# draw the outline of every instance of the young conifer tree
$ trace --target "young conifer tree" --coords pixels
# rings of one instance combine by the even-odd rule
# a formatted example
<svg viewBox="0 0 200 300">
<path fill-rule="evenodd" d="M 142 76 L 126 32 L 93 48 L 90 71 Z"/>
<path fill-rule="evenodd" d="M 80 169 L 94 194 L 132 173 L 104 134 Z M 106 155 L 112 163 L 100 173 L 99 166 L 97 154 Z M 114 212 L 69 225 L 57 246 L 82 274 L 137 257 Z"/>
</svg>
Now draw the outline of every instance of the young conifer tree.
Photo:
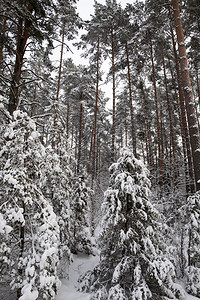
<svg viewBox="0 0 200 300">
<path fill-rule="evenodd" d="M 59 284 L 59 280 L 57 274 L 58 254 L 59 236 L 59 228 L 56 217 L 51 206 L 42 193 L 40 184 L 42 177 L 41 171 L 44 167 L 45 148 L 41 144 L 35 123 L 24 113 L 16 110 L 13 114 L 13 121 L 9 123 L 2 134 L 3 138 L 1 142 L 2 146 L 0 153 L 1 166 L 0 179 L 0 204 L 1 214 L 0 219 L 3 230 L 0 231 L 1 247 L 0 245 L 1 258 L 2 276 L 10 282 L 10 286 L 16 293 L 15 299 L 25 300 L 29 299 L 33 300 L 38 299 L 54 299 Z"/>
<path fill-rule="evenodd" d="M 94 249 L 93 250 L 93 245 L 91 232 L 90 215 L 90 209 L 91 203 L 92 191 L 89 186 L 87 179 L 87 175 L 85 170 L 82 175 L 79 175 L 74 185 L 74 189 L 72 199 L 73 223 L 73 252 L 75 253 L 79 252 L 88 254 L 92 254 Z"/>
<path fill-rule="evenodd" d="M 72 231 L 71 226 L 72 212 L 70 206 L 70 199 L 72 192 L 72 183 L 71 183 L 73 175 L 69 162 L 70 154 L 66 151 L 64 145 L 61 150 L 61 156 L 55 153 L 54 149 L 50 146 L 46 148 L 45 165 L 43 172 L 42 190 L 45 196 L 51 204 L 56 215 L 57 220 L 60 230 L 60 235 L 59 254 L 60 258 L 59 271 L 59 277 L 68 277 L 67 268 L 69 264 L 72 259 L 71 257 L 72 239 Z"/>
<path fill-rule="evenodd" d="M 188 197 L 187 202 L 182 208 L 181 206 L 180 213 L 184 222 L 183 226 L 184 234 L 184 238 L 183 242 L 184 248 L 184 257 L 183 261 L 185 262 L 185 270 L 184 270 L 186 281 L 186 288 L 187 292 L 195 296 L 200 297 L 200 251 L 199 247 L 200 241 L 200 192 L 197 192 L 193 195 Z"/>
<path fill-rule="evenodd" d="M 99 237 L 99 243 L 101 251 L 100 258 L 100 263 L 96 266 L 94 270 L 87 273 L 81 279 L 81 290 L 95 292 L 92 299 L 105 300 L 133 300 L 180 299 L 184 294 L 181 287 L 174 282 L 175 276 L 175 271 L 173 265 L 164 254 L 166 246 L 160 231 L 161 223 L 161 218 L 158 212 L 151 203 L 148 198 L 150 194 L 150 180 L 147 178 L 148 172 L 142 162 L 135 158 L 133 154 L 125 149 L 117 162 L 111 165 L 110 170 L 111 175 L 110 186 L 105 193 L 105 197 L 102 206 L 103 213 L 102 226 L 102 231 Z"/>
</svg>

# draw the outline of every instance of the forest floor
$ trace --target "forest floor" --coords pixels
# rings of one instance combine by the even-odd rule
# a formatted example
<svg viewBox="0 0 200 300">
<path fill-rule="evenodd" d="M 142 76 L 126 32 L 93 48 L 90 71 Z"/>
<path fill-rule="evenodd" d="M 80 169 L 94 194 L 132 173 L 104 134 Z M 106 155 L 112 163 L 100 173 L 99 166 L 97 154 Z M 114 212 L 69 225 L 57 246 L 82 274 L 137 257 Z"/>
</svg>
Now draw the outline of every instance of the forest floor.
<svg viewBox="0 0 200 300">
<path fill-rule="evenodd" d="M 56 298 L 56 300 L 89 300 L 91 294 L 78 292 L 77 290 L 78 284 L 78 280 L 79 276 L 83 274 L 88 270 L 92 270 L 96 264 L 98 264 L 99 259 L 98 255 L 94 256 L 90 255 L 91 256 L 80 254 L 78 255 L 74 255 L 74 262 L 70 265 L 69 270 L 69 279 L 63 279 L 62 282 L 61 287 Z M 194 297 L 190 295 L 187 294 L 185 300 L 199 300 L 200 298 Z"/>
<path fill-rule="evenodd" d="M 97 256 L 80 254 L 78 255 L 74 255 L 73 258 L 74 260 L 72 264 L 70 265 L 69 270 L 69 280 L 65 279 L 62 280 L 62 284 L 60 289 L 56 298 L 56 300 L 89 300 L 91 294 L 78 292 L 77 290 L 78 284 L 78 280 L 79 276 L 83 274 L 87 271 L 93 269 L 96 264 L 98 264 L 99 258 L 98 254 Z"/>
</svg>

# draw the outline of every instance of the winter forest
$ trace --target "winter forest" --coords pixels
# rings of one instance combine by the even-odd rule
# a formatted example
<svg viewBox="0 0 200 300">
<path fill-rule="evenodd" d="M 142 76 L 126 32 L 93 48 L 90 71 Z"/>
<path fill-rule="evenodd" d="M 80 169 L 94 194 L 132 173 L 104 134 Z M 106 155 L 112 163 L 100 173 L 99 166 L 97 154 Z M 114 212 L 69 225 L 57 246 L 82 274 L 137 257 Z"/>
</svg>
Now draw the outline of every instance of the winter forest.
<svg viewBox="0 0 200 300">
<path fill-rule="evenodd" d="M 78 0 L 0 0 L 0 296 L 2 300 L 164 300 L 176 299 L 183 300 L 200 298 L 200 73 L 200 0 L 133 0 L 131 4 L 123 0 L 105 0 L 103 4 L 94 0 L 94 12 L 88 20 L 81 19 L 77 10 Z M 77 48 L 88 63 L 83 63 L 70 57 L 71 45 Z M 72 296 L 67 288 L 74 275 L 77 266 L 77 277 Z M 107 86 L 111 86 L 111 98 L 106 95 Z M 83 265 L 87 267 L 80 271 Z"/>
</svg>

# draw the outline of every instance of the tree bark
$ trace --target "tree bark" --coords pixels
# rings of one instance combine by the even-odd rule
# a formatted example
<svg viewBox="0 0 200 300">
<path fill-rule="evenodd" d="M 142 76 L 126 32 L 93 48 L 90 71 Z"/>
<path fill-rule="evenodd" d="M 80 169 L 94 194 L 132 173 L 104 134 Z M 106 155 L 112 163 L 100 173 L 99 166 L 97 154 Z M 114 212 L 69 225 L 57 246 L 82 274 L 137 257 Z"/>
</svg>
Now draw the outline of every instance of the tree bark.
<svg viewBox="0 0 200 300">
<path fill-rule="evenodd" d="M 62 69 L 63 55 L 64 47 L 65 29 L 65 22 L 63 23 L 62 36 L 61 48 L 60 55 L 60 62 L 59 67 L 58 80 L 56 96 L 54 107 L 54 126 L 53 133 L 52 144 L 52 148 L 55 148 L 55 140 L 57 124 L 58 114 L 59 99 L 60 85 Z"/>
<path fill-rule="evenodd" d="M 70 106 L 68 102 L 67 104 L 67 113 L 66 128 L 66 137 L 67 143 L 68 145 L 69 135 L 69 114 Z"/>
<path fill-rule="evenodd" d="M 158 157 L 159 175 L 160 179 L 159 180 L 160 184 L 162 181 L 162 169 L 163 165 L 162 156 L 161 137 L 160 124 L 159 115 L 158 102 L 157 91 L 155 75 L 155 69 L 153 55 L 153 47 L 151 37 L 149 32 L 150 42 L 150 51 L 152 66 L 153 83 L 154 89 L 154 96 L 156 111 L 156 118 L 157 134 L 158 152 Z"/>
<path fill-rule="evenodd" d="M 176 161 L 175 150 L 175 142 L 173 126 L 172 117 L 172 112 L 170 102 L 168 90 L 168 85 L 167 81 L 166 68 L 165 63 L 163 49 L 162 51 L 162 60 L 163 68 L 164 78 L 165 86 L 166 96 L 168 112 L 169 117 L 170 129 L 170 136 L 172 148 L 173 163 L 177 162 Z"/>
<path fill-rule="evenodd" d="M 4 40 L 5 36 L 6 28 L 7 17 L 4 17 L 3 22 L 3 29 L 1 34 L 0 45 L 0 64 L 1 66 L 3 56 Z"/>
<path fill-rule="evenodd" d="M 198 70 L 196 67 L 196 76 L 197 90 L 198 97 L 199 107 L 199 112 L 200 110 L 200 93 L 199 80 L 198 74 Z"/>
<path fill-rule="evenodd" d="M 187 153 L 187 162 L 186 160 L 187 165 L 185 165 L 186 175 L 186 189 L 187 195 L 191 192 L 193 193 L 195 189 L 194 182 L 193 165 L 192 158 L 190 141 L 188 127 L 186 117 L 185 101 L 182 89 L 181 76 L 179 68 L 178 56 L 177 54 L 175 40 L 173 30 L 171 25 L 170 24 L 170 29 L 172 41 L 176 71 L 178 87 L 179 98 L 180 112 L 181 116 L 180 123 L 182 135 L 182 143 L 185 153 Z"/>
<path fill-rule="evenodd" d="M 17 39 L 16 54 L 14 70 L 13 74 L 12 79 L 9 98 L 8 108 L 9 114 L 10 112 L 11 116 L 16 109 L 19 101 L 19 85 L 21 77 L 23 60 L 25 51 L 26 44 L 29 37 L 30 26 L 31 24 L 30 20 L 26 19 L 24 20 L 21 18 L 19 18 L 18 23 Z M 33 12 L 33 8 L 32 4 L 29 4 L 27 8 L 28 12 L 31 13 Z"/>
<path fill-rule="evenodd" d="M 100 47 L 100 41 L 98 37 L 97 46 L 97 51 L 96 72 L 96 97 L 95 102 L 94 119 L 94 126 L 93 147 L 92 165 L 92 181 L 93 181 L 96 175 L 96 167 L 95 169 L 96 164 L 95 164 L 97 152 L 96 145 L 96 140 L 97 122 L 97 116 L 98 106 L 99 88 L 99 67 L 100 51 L 99 45 Z"/>
<path fill-rule="evenodd" d="M 132 140 L 133 152 L 135 156 L 137 156 L 136 151 L 136 134 L 134 118 L 133 110 L 132 95 L 132 87 L 131 80 L 130 67 L 129 54 L 128 45 L 127 41 L 125 45 L 126 53 L 127 64 L 128 72 L 128 77 L 129 95 L 129 103 L 131 119 L 131 132 Z"/>
<path fill-rule="evenodd" d="M 83 110 L 83 106 L 81 102 L 80 107 L 80 113 L 79 128 L 79 137 L 78 152 L 77 168 L 77 174 L 79 174 L 80 168 L 81 155 L 82 141 L 82 120 Z M 81 98 L 82 100 L 82 96 L 81 94 Z"/>
<path fill-rule="evenodd" d="M 197 119 L 195 109 L 195 105 L 193 97 L 190 77 L 187 60 L 186 52 L 186 48 L 184 40 L 184 36 L 183 31 L 178 0 L 172 0 L 172 5 L 174 13 L 174 18 L 176 33 L 178 44 L 178 48 L 180 60 L 181 73 L 185 99 L 187 116 L 188 122 L 189 131 L 193 162 L 196 190 L 200 190 L 200 137 Z"/>
<path fill-rule="evenodd" d="M 129 146 L 128 145 L 128 136 L 127 123 L 126 118 L 124 122 L 125 134 L 125 147 Z"/>
<path fill-rule="evenodd" d="M 114 49 L 114 42 L 113 31 L 111 34 L 111 39 L 112 55 L 112 68 L 113 84 L 113 117 L 112 115 L 113 119 L 112 136 L 112 149 L 111 151 L 112 157 L 113 162 L 115 158 L 115 58 L 114 54 L 115 56 Z"/>
</svg>

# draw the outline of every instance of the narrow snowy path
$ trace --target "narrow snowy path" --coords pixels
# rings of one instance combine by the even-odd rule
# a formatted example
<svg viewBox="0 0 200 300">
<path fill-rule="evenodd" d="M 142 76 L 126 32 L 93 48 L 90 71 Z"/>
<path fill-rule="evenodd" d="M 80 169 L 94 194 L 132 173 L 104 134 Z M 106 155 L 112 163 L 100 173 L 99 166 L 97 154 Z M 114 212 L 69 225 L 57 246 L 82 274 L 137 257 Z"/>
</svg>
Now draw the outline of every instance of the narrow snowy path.
<svg viewBox="0 0 200 300">
<path fill-rule="evenodd" d="M 90 294 L 83 293 L 77 292 L 77 282 L 80 275 L 84 273 L 88 270 L 92 270 L 99 260 L 99 257 L 90 255 L 90 256 L 86 255 L 82 255 L 80 254 L 78 255 L 74 255 L 74 262 L 70 265 L 69 269 L 69 273 L 70 277 L 69 280 L 62 280 L 62 284 L 60 289 L 56 298 L 56 300 L 89 300 L 90 296 Z"/>
<path fill-rule="evenodd" d="M 91 294 L 77 292 L 77 288 L 78 284 L 77 282 L 80 275 L 85 273 L 88 270 L 92 270 L 99 260 L 98 256 L 87 255 L 83 255 L 79 254 L 80 255 L 74 255 L 74 262 L 70 265 L 69 269 L 69 273 L 70 277 L 69 280 L 64 279 L 63 281 L 62 279 L 62 284 L 60 289 L 56 298 L 56 300 L 89 300 Z M 192 296 L 187 294 L 186 299 L 184 300 L 199 300 L 200 298 L 194 297 Z"/>
</svg>

